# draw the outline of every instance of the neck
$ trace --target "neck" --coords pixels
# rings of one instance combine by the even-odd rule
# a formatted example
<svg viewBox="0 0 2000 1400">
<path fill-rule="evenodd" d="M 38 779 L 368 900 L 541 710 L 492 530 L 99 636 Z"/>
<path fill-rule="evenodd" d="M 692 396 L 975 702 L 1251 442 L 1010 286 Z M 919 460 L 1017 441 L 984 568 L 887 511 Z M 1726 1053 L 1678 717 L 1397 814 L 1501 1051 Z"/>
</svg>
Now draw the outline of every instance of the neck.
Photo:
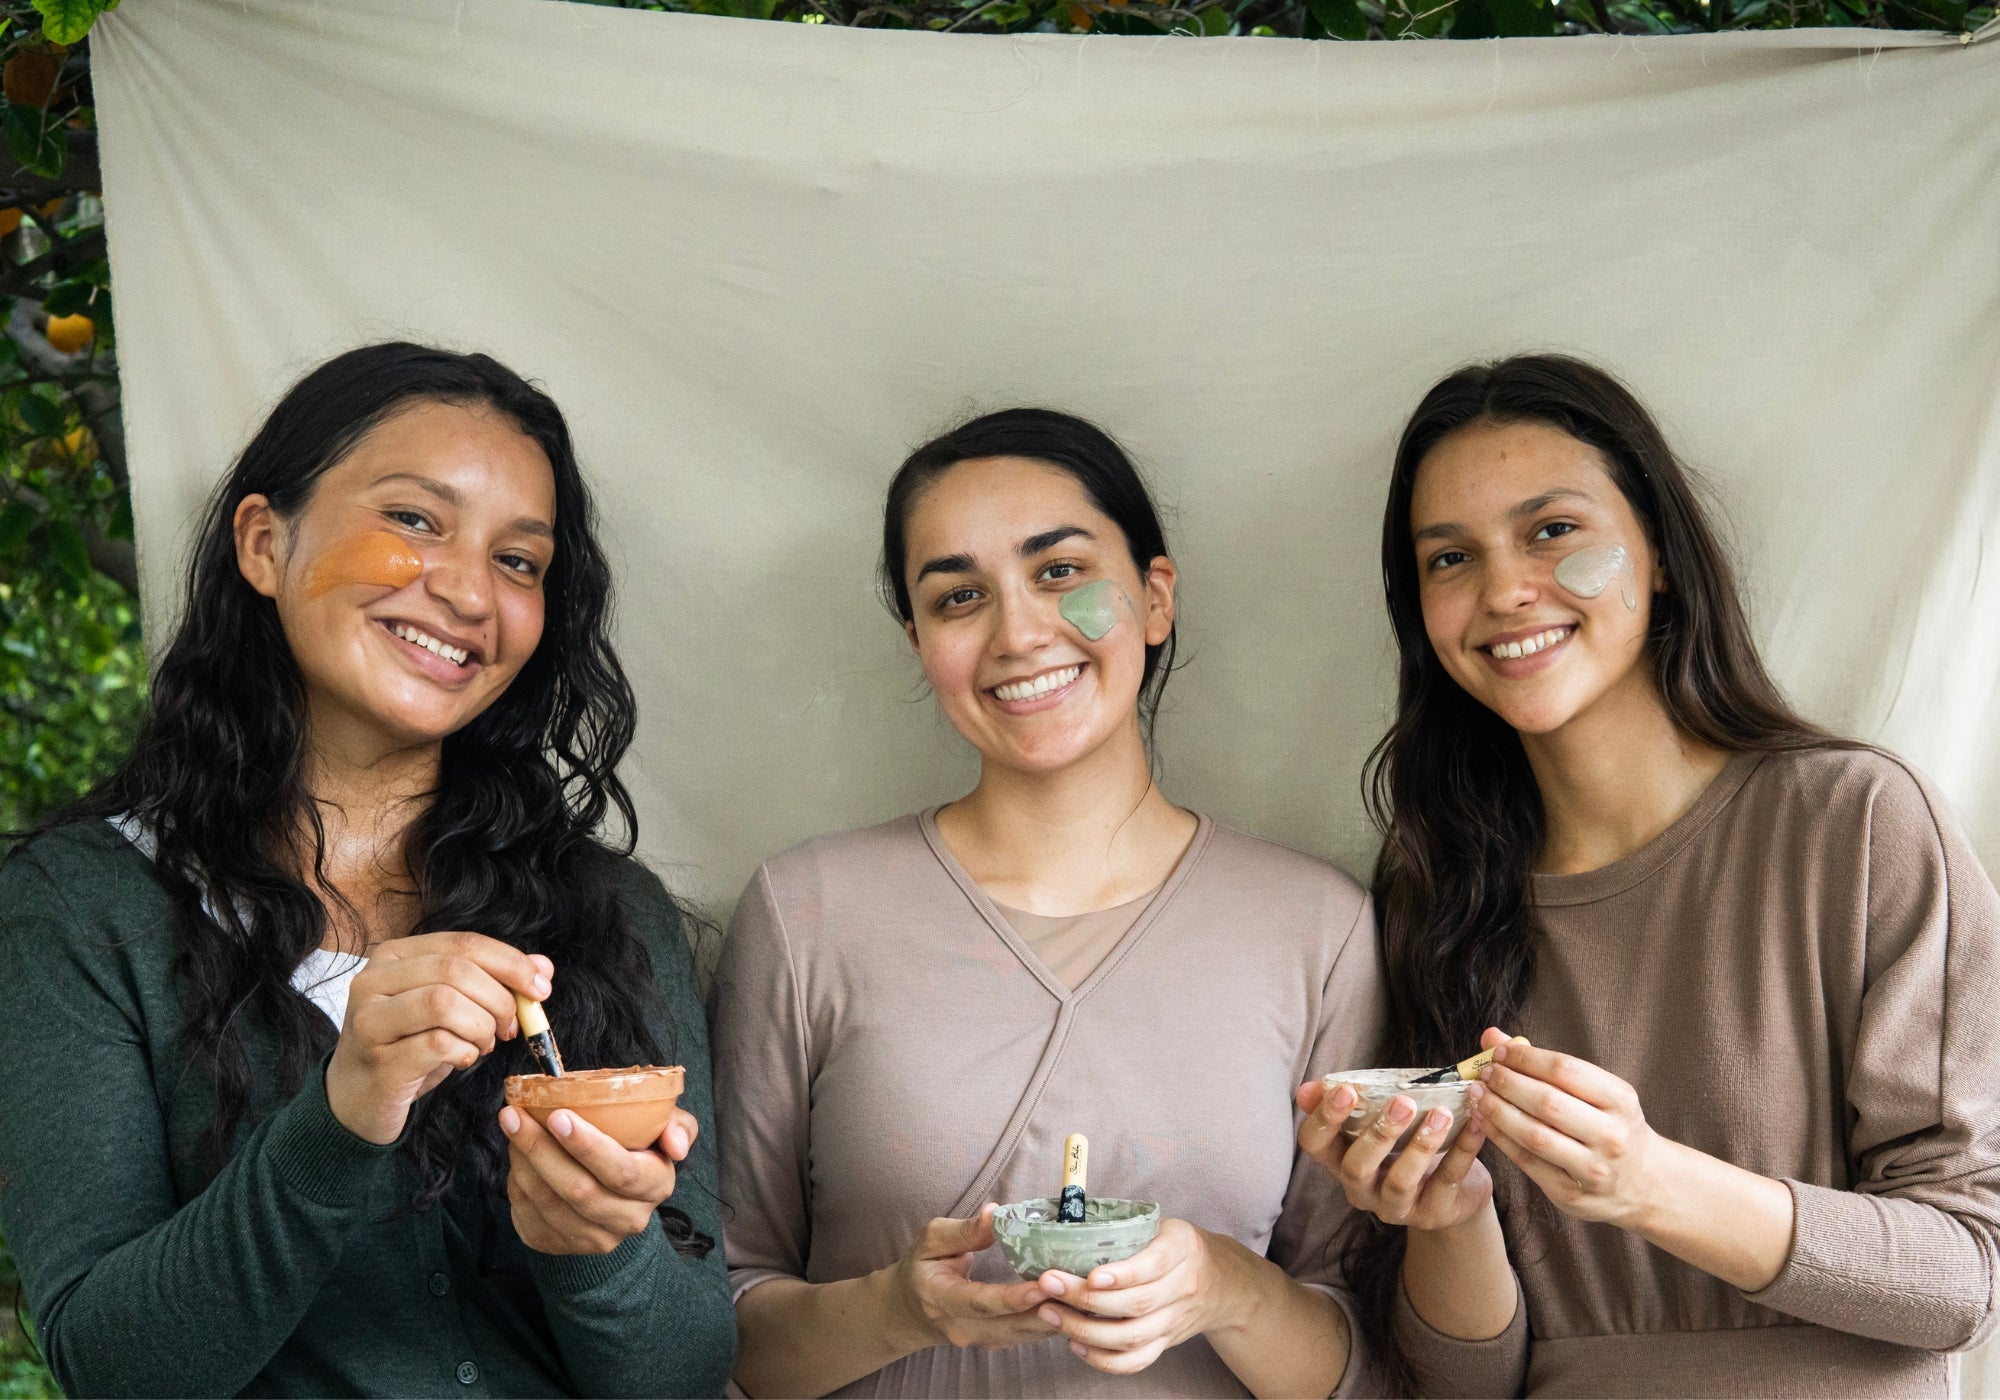
<svg viewBox="0 0 2000 1400">
<path fill-rule="evenodd" d="M 442 745 L 437 742 L 399 743 L 373 729 L 334 715 L 311 714 L 302 781 L 318 815 L 322 833 L 314 871 L 314 834 L 303 820 L 296 837 L 301 877 L 329 905 L 329 946 L 363 948 L 382 938 L 409 931 L 401 926 L 414 916 L 416 902 L 403 856 L 403 840 L 411 823 L 426 809 L 438 781 Z"/>
<path fill-rule="evenodd" d="M 1170 805 L 1154 784 L 1136 719 L 1125 730 L 1079 761 L 1054 771 L 1030 772 L 985 762 L 975 791 L 939 812 L 939 829 L 960 862 L 995 901 L 1037 913 L 1064 915 L 1106 908 L 1140 897 L 1163 882 L 1197 829 L 1195 817 Z"/>
<path fill-rule="evenodd" d="M 1688 735 L 1668 716 L 1648 667 L 1641 666 L 1588 709 L 1554 732 L 1520 736 L 1543 801 L 1546 825 L 1537 869 L 1552 875 L 1595 870 L 1630 855 L 1661 834 L 1689 808 L 1725 766 L 1730 755 Z"/>
</svg>

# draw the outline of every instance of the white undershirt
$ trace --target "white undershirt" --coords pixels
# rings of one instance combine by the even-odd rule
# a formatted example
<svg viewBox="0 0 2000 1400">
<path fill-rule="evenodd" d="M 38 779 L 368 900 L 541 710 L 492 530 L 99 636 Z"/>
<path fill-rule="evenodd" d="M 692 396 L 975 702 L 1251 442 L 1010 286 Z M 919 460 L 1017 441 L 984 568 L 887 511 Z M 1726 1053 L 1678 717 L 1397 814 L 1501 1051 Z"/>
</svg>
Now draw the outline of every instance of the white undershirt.
<svg viewBox="0 0 2000 1400">
<path fill-rule="evenodd" d="M 321 948 L 312 950 L 296 968 L 290 980 L 292 986 L 312 1001 L 338 1028 L 344 1025 L 346 1007 L 352 982 L 368 959 L 359 954 Z M 106 820 L 150 860 L 157 856 L 157 839 L 149 826 L 132 816 L 123 814 Z M 215 911 L 204 895 L 203 905 L 213 917 Z"/>
</svg>

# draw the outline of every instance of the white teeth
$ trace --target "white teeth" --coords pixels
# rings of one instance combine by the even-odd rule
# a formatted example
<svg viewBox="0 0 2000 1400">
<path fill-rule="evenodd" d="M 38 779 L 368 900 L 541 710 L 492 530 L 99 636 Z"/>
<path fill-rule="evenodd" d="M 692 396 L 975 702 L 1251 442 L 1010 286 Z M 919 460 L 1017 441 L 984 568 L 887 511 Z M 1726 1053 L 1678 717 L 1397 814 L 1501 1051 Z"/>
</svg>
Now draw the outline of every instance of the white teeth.
<svg viewBox="0 0 2000 1400">
<path fill-rule="evenodd" d="M 468 650 L 448 645 L 418 629 L 401 624 L 393 624 L 391 630 L 397 637 L 424 648 L 441 657 L 461 666 L 466 664 L 469 654 Z"/>
<path fill-rule="evenodd" d="M 1494 644 L 1489 649 L 1497 659 L 1515 659 L 1534 654 L 1564 639 L 1572 629 L 1568 627 L 1557 627 L 1516 642 Z"/>
<path fill-rule="evenodd" d="M 1072 683 L 1081 673 L 1081 666 L 1071 666 L 1033 679 L 996 687 L 993 693 L 1002 701 L 1017 701 L 1031 699 Z"/>
</svg>

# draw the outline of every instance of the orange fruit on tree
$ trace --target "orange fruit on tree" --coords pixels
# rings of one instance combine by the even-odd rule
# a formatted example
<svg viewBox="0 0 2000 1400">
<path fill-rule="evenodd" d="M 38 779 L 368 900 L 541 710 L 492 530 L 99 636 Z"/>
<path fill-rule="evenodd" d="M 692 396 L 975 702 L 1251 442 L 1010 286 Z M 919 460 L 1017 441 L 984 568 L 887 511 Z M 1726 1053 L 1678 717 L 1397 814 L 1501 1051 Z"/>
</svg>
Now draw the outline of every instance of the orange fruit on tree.
<svg viewBox="0 0 2000 1400">
<path fill-rule="evenodd" d="M 0 89 L 9 103 L 45 110 L 54 98 L 63 62 L 62 48 L 23 47 L 11 56 L 0 70 Z"/>
<path fill-rule="evenodd" d="M 75 315 L 50 317 L 44 333 L 51 346 L 65 354 L 75 354 L 91 344 L 95 332 L 94 321 L 87 315 L 79 313 Z"/>
<path fill-rule="evenodd" d="M 16 207 L 0 209 L 0 238 L 7 236 L 19 228 L 23 218 L 22 211 Z"/>
</svg>

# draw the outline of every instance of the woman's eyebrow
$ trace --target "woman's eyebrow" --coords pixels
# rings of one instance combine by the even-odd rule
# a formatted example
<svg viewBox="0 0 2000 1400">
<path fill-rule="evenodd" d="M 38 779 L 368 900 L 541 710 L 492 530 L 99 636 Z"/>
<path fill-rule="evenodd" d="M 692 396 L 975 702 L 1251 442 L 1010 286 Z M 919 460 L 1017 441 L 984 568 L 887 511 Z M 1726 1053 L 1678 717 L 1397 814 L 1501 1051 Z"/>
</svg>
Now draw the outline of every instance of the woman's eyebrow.
<svg viewBox="0 0 2000 1400">
<path fill-rule="evenodd" d="M 916 576 L 916 583 L 934 573 L 967 573 L 975 570 L 975 560 L 969 554 L 954 554 L 934 558 L 924 563 Z"/>
<path fill-rule="evenodd" d="M 1511 509 L 1509 515 L 1512 520 L 1535 514 L 1557 502 L 1566 499 L 1573 499 L 1591 503 L 1592 499 L 1587 493 L 1573 488 L 1562 487 L 1554 489 L 1522 502 Z"/>
<path fill-rule="evenodd" d="M 1021 558 L 1028 558 L 1040 553 L 1070 538 L 1082 538 L 1094 541 L 1096 537 L 1088 530 L 1074 525 L 1064 525 L 1028 537 L 1021 542 L 1017 551 Z"/>
</svg>

